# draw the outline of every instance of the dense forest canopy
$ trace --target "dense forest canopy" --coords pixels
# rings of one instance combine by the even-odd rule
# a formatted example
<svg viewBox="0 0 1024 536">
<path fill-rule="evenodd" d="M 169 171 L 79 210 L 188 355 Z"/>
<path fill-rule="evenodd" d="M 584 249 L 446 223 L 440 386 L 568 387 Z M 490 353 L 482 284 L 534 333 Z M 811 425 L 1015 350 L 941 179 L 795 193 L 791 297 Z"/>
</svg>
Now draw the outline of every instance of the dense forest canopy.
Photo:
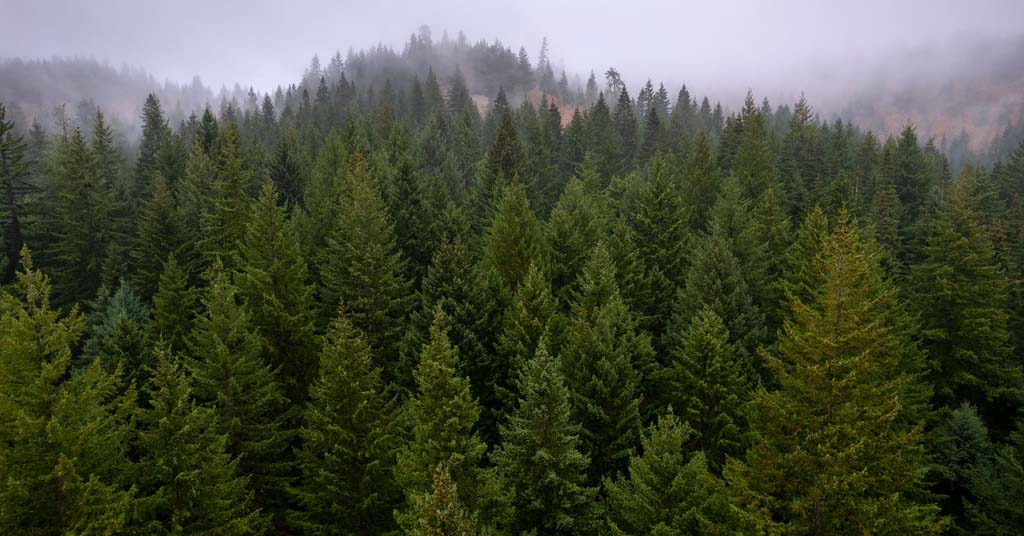
<svg viewBox="0 0 1024 536">
<path fill-rule="evenodd" d="M 501 44 L 434 37 L 423 27 L 399 52 L 383 46 L 312 62 L 300 81 L 262 95 L 248 90 L 176 117 L 155 88 L 140 104 L 138 144 L 119 141 L 101 105 L 54 125 L 0 111 L 0 526 L 12 534 L 564 534 L 657 535 L 710 534 L 1019 534 L 1024 519 L 1024 144 L 993 162 L 956 163 L 911 123 L 890 136 L 819 115 L 805 98 L 778 106 L 749 92 L 741 108 L 730 112 L 713 98 L 649 82 L 632 88 L 614 68 L 577 79 L 551 63 L 544 44 L 536 56 Z M 10 73 L 46 71 L 48 63 L 10 63 Z"/>
</svg>

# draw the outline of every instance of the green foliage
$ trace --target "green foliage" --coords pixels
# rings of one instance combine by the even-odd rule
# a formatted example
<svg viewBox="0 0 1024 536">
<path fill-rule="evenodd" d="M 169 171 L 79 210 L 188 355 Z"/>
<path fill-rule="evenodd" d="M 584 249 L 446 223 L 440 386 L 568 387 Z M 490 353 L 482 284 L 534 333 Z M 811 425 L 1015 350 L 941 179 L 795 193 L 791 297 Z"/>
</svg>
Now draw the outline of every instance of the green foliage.
<svg viewBox="0 0 1024 536">
<path fill-rule="evenodd" d="M 306 265 L 300 253 L 293 226 L 285 219 L 285 208 L 278 206 L 278 196 L 272 184 L 266 181 L 248 219 L 245 233 L 237 248 L 237 274 L 235 278 L 239 293 L 251 315 L 252 323 L 263 339 L 267 362 L 278 371 L 290 400 L 304 400 L 307 385 L 312 379 L 315 369 L 314 307 L 312 287 L 307 283 Z"/>
<path fill-rule="evenodd" d="M 361 162 L 357 160 L 345 181 L 336 223 L 328 239 L 320 269 L 324 284 L 324 308 L 335 311 L 342 302 L 353 323 L 365 336 L 380 365 L 390 374 L 399 359 L 399 343 L 410 306 L 410 286 L 404 275 L 406 262 L 396 244 L 392 223 L 375 181 Z"/>
<path fill-rule="evenodd" d="M 532 262 L 541 259 L 542 240 L 540 223 L 531 209 L 525 191 L 521 185 L 515 184 L 505 188 L 496 206 L 491 223 L 484 236 L 484 261 L 487 267 L 494 269 L 509 288 L 514 290 L 525 276 Z"/>
<path fill-rule="evenodd" d="M 1011 427 L 1008 418 L 1024 404 L 1024 381 L 1021 364 L 1013 360 L 1007 328 L 1007 281 L 997 261 L 990 237 L 980 220 L 980 196 L 978 180 L 969 175 L 962 175 L 949 189 L 931 224 L 922 262 L 912 267 L 913 302 L 922 315 L 924 347 L 928 350 L 937 403 L 952 407 L 964 401 L 974 404 L 986 420 L 998 430 L 1005 431 Z"/>
<path fill-rule="evenodd" d="M 0 527 L 12 533 L 44 534 L 91 533 L 111 533 L 124 529 L 134 507 L 136 489 L 132 488 L 128 448 L 135 412 L 133 388 L 124 386 L 119 372 L 106 373 L 97 361 L 72 376 L 69 372 L 72 350 L 83 330 L 82 318 L 74 309 L 66 316 L 51 308 L 49 278 L 34 268 L 26 249 L 22 251 L 22 264 L 13 293 L 0 293 L 0 440 L 0 474 Z"/>
<path fill-rule="evenodd" d="M 391 423 L 396 408 L 385 390 L 380 368 L 374 365 L 368 344 L 342 310 L 331 325 L 322 344 L 318 376 L 310 388 L 310 401 L 303 413 L 303 425 L 299 432 L 302 446 L 297 455 L 303 478 L 295 493 L 302 509 L 294 514 L 295 524 L 306 532 L 316 534 L 383 534 L 393 527 L 392 509 L 396 503 L 396 493 L 400 493 L 393 483 L 394 450 Z"/>
<path fill-rule="evenodd" d="M 143 531 L 153 533 L 198 534 L 259 534 L 266 528 L 265 520 L 253 503 L 247 480 L 238 474 L 238 459 L 228 453 L 228 435 L 222 432 L 215 409 L 199 406 L 192 398 L 192 381 L 179 363 L 180 359 L 164 349 L 158 349 L 152 378 L 146 389 L 149 409 L 144 412 L 137 446 L 142 455 L 139 464 L 141 500 L 140 511 L 145 522 Z"/>
<path fill-rule="evenodd" d="M 569 390 L 564 383 L 559 364 L 548 352 L 542 340 L 534 357 L 527 361 L 517 377 L 518 404 L 501 430 L 502 443 L 490 456 L 503 479 L 511 489 L 516 516 L 515 531 L 521 533 L 533 530 L 545 534 L 576 534 L 593 530 L 592 519 L 592 502 L 597 490 L 584 485 L 589 459 L 579 451 L 579 425 L 573 422 Z"/>
<path fill-rule="evenodd" d="M 107 371 L 123 370 L 129 380 L 135 380 L 140 387 L 148 376 L 151 365 L 152 340 L 149 329 L 150 315 L 149 309 L 139 296 L 126 284 L 122 282 L 114 293 L 110 294 L 106 289 L 101 290 L 94 312 L 89 317 L 89 335 L 83 347 L 82 365 L 88 365 L 98 358 Z"/>
<path fill-rule="evenodd" d="M 479 463 L 488 447 L 474 430 L 481 409 L 471 395 L 469 379 L 458 374 L 458 349 L 451 346 L 445 326 L 445 316 L 441 309 L 436 309 L 428 343 L 424 345 L 419 363 L 414 374 L 417 390 L 408 408 L 413 424 L 412 439 L 398 454 L 396 479 L 403 490 L 412 509 L 408 512 L 417 512 L 415 506 L 423 500 L 420 496 L 430 492 L 432 475 L 438 464 L 444 464 L 453 481 L 460 486 L 459 500 L 471 508 L 481 500 L 476 494 L 481 488 Z M 399 516 L 400 525 L 410 523 L 407 516 Z"/>
<path fill-rule="evenodd" d="M 204 312 L 196 318 L 187 342 L 190 359 L 186 364 L 194 383 L 192 391 L 197 400 L 216 410 L 219 432 L 226 434 L 226 451 L 238 459 L 238 473 L 246 477 L 254 494 L 254 504 L 267 513 L 277 515 L 281 513 L 289 466 L 286 454 L 290 438 L 286 420 L 286 400 L 275 372 L 264 360 L 263 341 L 252 325 L 250 315 L 238 302 L 236 289 L 222 270 L 213 273 L 202 301 Z"/>
<path fill-rule="evenodd" d="M 185 340 L 191 330 L 197 306 L 197 291 L 189 285 L 188 275 L 177 262 L 176 257 L 172 254 L 165 263 L 163 272 L 159 279 L 158 289 L 153 298 L 153 320 L 150 327 L 152 340 L 160 340 L 167 344 L 172 351 L 183 351 L 185 347 Z"/>
<path fill-rule="evenodd" d="M 856 229 L 841 216 L 825 246 L 815 259 L 815 269 L 821 282 L 808 304 L 792 297 L 793 320 L 785 324 L 777 355 L 765 355 L 781 386 L 777 391 L 759 390 L 753 401 L 752 425 L 756 439 L 744 463 L 730 461 L 725 472 L 737 496 L 748 508 L 763 515 L 763 521 L 781 533 L 879 534 L 940 533 L 946 524 L 921 489 L 926 466 L 921 425 L 900 417 L 916 376 L 900 356 L 911 343 L 901 334 L 894 316 L 899 313 L 891 298 L 892 289 L 883 283 L 876 256 L 863 245 Z"/>
<path fill-rule="evenodd" d="M 604 487 L 606 495 L 608 530 L 615 535 L 654 535 L 745 534 L 744 525 L 723 482 L 710 473 L 703 454 L 697 453 L 687 458 L 685 447 L 691 437 L 692 431 L 670 412 L 661 416 L 642 438 L 642 453 L 630 457 L 627 477 L 605 478 Z"/>
<path fill-rule="evenodd" d="M 598 482 L 599 476 L 624 468 L 641 431 L 640 406 L 644 375 L 653 367 L 653 354 L 648 337 L 636 331 L 635 320 L 619 294 L 613 265 L 606 249 L 599 243 L 581 274 L 580 291 L 573 305 L 573 314 L 569 323 L 560 357 L 566 381 L 572 393 L 573 420 L 581 424 L 582 452 L 591 459 L 590 482 Z"/>
<path fill-rule="evenodd" d="M 711 306 L 706 305 L 692 319 L 678 346 L 674 350 L 672 359 L 662 374 L 665 382 L 661 386 L 665 406 L 676 408 L 695 434 L 687 443 L 688 449 L 703 452 L 712 471 L 719 472 L 728 457 L 740 457 L 745 450 L 746 404 L 750 397 L 750 386 L 744 371 L 744 361 L 729 342 L 729 332 Z"/>
</svg>

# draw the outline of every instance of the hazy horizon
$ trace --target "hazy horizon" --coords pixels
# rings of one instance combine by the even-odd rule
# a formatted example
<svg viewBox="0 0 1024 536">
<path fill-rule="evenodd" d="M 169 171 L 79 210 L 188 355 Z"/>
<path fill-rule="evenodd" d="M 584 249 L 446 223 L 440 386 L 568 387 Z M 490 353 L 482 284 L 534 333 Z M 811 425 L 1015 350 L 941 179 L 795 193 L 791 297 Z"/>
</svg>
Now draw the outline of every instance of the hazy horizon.
<svg viewBox="0 0 1024 536">
<path fill-rule="evenodd" d="M 911 56 L 921 61 L 889 69 L 884 76 L 898 76 L 905 70 L 941 75 L 950 64 L 970 57 L 959 48 L 1024 36 L 1018 22 L 1024 18 L 1024 3 L 1002 0 L 966 3 L 951 1 L 890 3 L 873 0 L 854 6 L 834 6 L 803 0 L 790 0 L 770 6 L 739 0 L 711 5 L 651 5 L 625 11 L 618 3 L 568 2 L 552 4 L 530 0 L 510 6 L 462 1 L 421 3 L 385 1 L 357 8 L 342 2 L 305 2 L 281 11 L 268 4 L 231 0 L 210 5 L 198 0 L 175 2 L 173 10 L 162 4 L 124 0 L 99 0 L 85 4 L 41 0 L 8 6 L 9 16 L 0 21 L 0 56 L 42 59 L 53 57 L 91 57 L 118 67 L 125 65 L 144 69 L 160 81 L 187 83 L 197 76 L 212 89 L 251 86 L 261 92 L 298 80 L 314 53 L 325 59 L 337 51 L 357 50 L 382 44 L 399 50 L 420 25 L 428 25 L 437 40 L 446 32 L 452 40 L 462 30 L 470 41 L 499 41 L 515 50 L 522 45 L 535 61 L 543 38 L 547 36 L 552 62 L 584 77 L 592 68 L 600 76 L 610 65 L 617 68 L 632 89 L 650 77 L 673 88 L 685 82 L 702 94 L 712 92 L 731 99 L 750 88 L 761 94 L 789 99 L 805 90 L 813 102 L 851 81 L 868 76 L 876 77 L 889 59 Z"/>
</svg>

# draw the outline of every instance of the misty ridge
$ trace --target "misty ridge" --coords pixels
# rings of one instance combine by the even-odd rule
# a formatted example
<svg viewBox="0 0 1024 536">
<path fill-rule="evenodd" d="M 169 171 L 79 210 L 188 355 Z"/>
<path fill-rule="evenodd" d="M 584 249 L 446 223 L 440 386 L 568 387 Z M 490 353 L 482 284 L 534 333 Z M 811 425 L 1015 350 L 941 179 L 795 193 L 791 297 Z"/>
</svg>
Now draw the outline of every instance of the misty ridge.
<svg viewBox="0 0 1024 536">
<path fill-rule="evenodd" d="M 669 80 L 685 79 L 685 73 L 618 73 L 614 66 L 592 67 L 587 71 L 551 61 L 546 37 L 533 55 L 526 45 L 514 48 L 499 41 L 471 40 L 460 30 L 453 38 L 446 31 L 436 40 L 430 28 L 424 25 L 401 46 L 379 45 L 324 57 L 315 56 L 297 81 L 260 91 L 240 81 L 216 91 L 204 85 L 197 75 L 185 85 L 174 81 L 159 82 L 142 67 L 114 67 L 105 62 L 82 58 L 0 58 L 0 98 L 24 133 L 34 120 L 49 131 L 75 124 L 87 131 L 97 108 L 105 112 L 122 142 L 133 146 L 141 132 L 141 105 L 150 92 L 163 102 L 169 124 L 179 126 L 209 106 L 222 117 L 228 109 L 240 114 L 258 113 L 265 97 L 270 97 L 278 113 L 300 106 L 304 98 L 315 99 L 321 77 L 331 92 L 349 92 L 372 100 L 376 94 L 398 101 L 409 98 L 414 81 L 424 82 L 431 71 L 446 92 L 457 78 L 463 81 L 482 114 L 501 89 L 514 105 L 527 101 L 538 107 L 546 97 L 555 101 L 566 124 L 576 107 L 588 108 L 601 92 L 613 104 L 621 87 L 645 100 L 662 88 L 670 98 L 665 112 L 674 105 L 683 82 L 660 84 L 658 74 Z M 958 169 L 966 161 L 989 165 L 1010 155 L 1024 136 L 1024 37 L 1011 39 L 975 39 L 896 52 L 879 62 L 846 70 L 841 66 L 809 65 L 799 76 L 748 80 L 741 85 L 712 82 L 707 93 L 690 93 L 699 106 L 706 97 L 712 109 L 720 105 L 723 116 L 738 112 L 748 91 L 779 112 L 779 123 L 783 124 L 803 92 L 820 121 L 843 121 L 885 136 L 898 133 L 909 121 L 926 141 L 932 139 Z M 643 110 L 646 102 L 640 101 L 636 110 Z"/>
</svg>

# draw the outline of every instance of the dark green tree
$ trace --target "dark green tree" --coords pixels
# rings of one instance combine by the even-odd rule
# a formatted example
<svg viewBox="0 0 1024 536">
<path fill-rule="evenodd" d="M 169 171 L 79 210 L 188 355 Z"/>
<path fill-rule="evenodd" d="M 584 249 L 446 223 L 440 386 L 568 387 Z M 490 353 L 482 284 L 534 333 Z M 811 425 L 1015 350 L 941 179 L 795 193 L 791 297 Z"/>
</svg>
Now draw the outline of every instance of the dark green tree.
<svg viewBox="0 0 1024 536">
<path fill-rule="evenodd" d="M 187 340 L 188 353 L 192 358 L 186 363 L 194 383 L 193 391 L 196 399 L 217 411 L 218 431 L 226 435 L 226 451 L 237 460 L 237 471 L 248 479 L 249 487 L 254 492 L 253 503 L 279 523 L 286 503 L 285 490 L 288 483 L 289 461 L 287 454 L 291 434 L 287 427 L 287 401 L 274 370 L 264 360 L 263 340 L 251 324 L 250 315 L 238 301 L 236 289 L 224 271 L 214 269 L 202 300 L 204 312 L 197 317 Z"/>
<path fill-rule="evenodd" d="M 296 401 L 303 400 L 316 368 L 315 314 L 312 286 L 307 283 L 306 264 L 301 255 L 294 228 L 285 217 L 285 208 L 278 206 L 278 195 L 270 181 L 266 181 L 247 221 L 245 233 L 237 248 L 237 270 L 235 282 L 252 320 L 252 324 L 258 331 L 264 342 L 268 364 L 277 370 L 289 399 Z"/>
<path fill-rule="evenodd" d="M 303 427 L 298 431 L 303 444 L 297 456 L 303 477 L 295 492 L 302 509 L 294 514 L 295 524 L 310 534 L 382 534 L 394 529 L 392 510 L 400 500 L 400 491 L 394 485 L 394 442 L 391 428 L 396 408 L 381 378 L 381 369 L 373 363 L 370 346 L 341 310 L 325 335 L 320 356 L 319 374 L 310 388 L 310 400 L 303 412 Z"/>
<path fill-rule="evenodd" d="M 506 484 L 510 486 L 516 515 L 514 531 L 518 533 L 533 531 L 546 534 L 574 534 L 593 530 L 593 502 L 597 489 L 585 487 L 589 459 L 579 451 L 579 425 L 573 421 L 570 394 L 560 371 L 560 365 L 548 352 L 542 340 L 538 345 L 536 353 L 519 372 L 516 380 L 519 402 L 501 429 L 502 443 L 490 456 Z"/>
</svg>

